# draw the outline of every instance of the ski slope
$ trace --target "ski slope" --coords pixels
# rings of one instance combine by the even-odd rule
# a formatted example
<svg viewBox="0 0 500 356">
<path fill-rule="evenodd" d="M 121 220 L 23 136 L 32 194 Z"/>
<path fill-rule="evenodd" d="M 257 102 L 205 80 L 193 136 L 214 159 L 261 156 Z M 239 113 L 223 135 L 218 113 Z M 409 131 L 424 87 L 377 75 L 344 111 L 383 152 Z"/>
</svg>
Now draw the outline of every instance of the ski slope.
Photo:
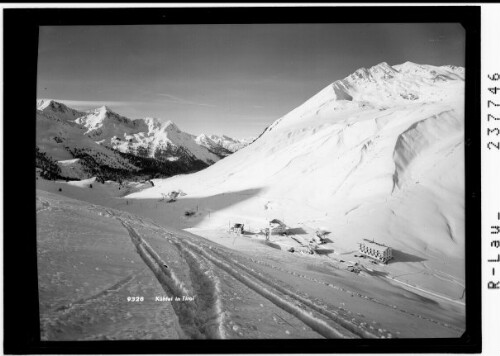
<svg viewBox="0 0 500 356">
<path fill-rule="evenodd" d="M 262 136 L 249 146 L 198 173 L 155 181 L 155 187 L 130 195 L 131 199 L 152 199 L 167 191 L 181 189 L 191 198 L 208 199 L 215 196 L 253 190 L 259 193 L 217 211 L 220 218 L 201 220 L 196 227 L 218 227 L 226 225 L 231 216 L 241 216 L 261 224 L 271 218 L 283 218 L 292 225 L 307 224 L 325 227 L 341 238 L 345 249 L 354 249 L 361 238 L 373 238 L 399 249 L 414 252 L 423 258 L 446 256 L 460 260 L 464 254 L 464 145 L 463 141 L 464 93 L 462 70 L 405 63 L 394 67 L 384 64 L 358 71 L 344 80 L 336 82 L 270 126 Z M 343 83 L 345 95 L 340 95 L 331 89 Z M 410 99 L 395 93 L 410 91 L 418 98 Z"/>
<path fill-rule="evenodd" d="M 386 63 L 361 69 L 346 78 L 333 83 L 271 125 L 251 144 L 197 173 L 153 180 L 153 184 L 119 187 L 113 182 L 98 183 L 93 180 L 76 183 L 37 181 L 37 206 L 39 269 L 48 272 L 39 276 L 44 338 L 52 340 L 126 338 L 352 338 L 459 337 L 465 329 L 464 192 L 464 69 L 459 67 L 418 65 L 410 62 L 392 67 Z M 394 258 L 388 265 L 375 264 L 357 254 L 358 243 L 366 238 L 392 246 Z M 318 230 L 328 232 L 327 254 L 290 253 L 287 249 L 306 246 Z M 274 218 L 285 222 L 290 232 L 288 236 L 272 236 L 268 243 L 260 232 Z M 158 294 L 170 297 L 193 297 L 192 302 L 154 302 Z M 131 308 L 124 300 L 135 293 L 150 299 Z M 228 232 L 231 223 L 244 223 L 247 233 L 238 236 Z M 162 196 L 180 190 L 187 194 L 168 204 Z M 79 287 L 83 279 L 92 281 L 92 290 Z M 117 315 L 113 326 L 104 322 L 106 315 Z M 115 245 L 119 253 L 102 256 Z M 73 261 L 93 268 L 81 271 Z M 136 319 L 141 327 L 130 327 Z M 164 326 L 154 329 L 162 320 Z"/>
<path fill-rule="evenodd" d="M 334 338 L 457 337 L 462 331 L 461 307 L 449 303 L 441 304 L 388 283 L 385 278 L 365 274 L 354 276 L 326 258 L 301 257 L 261 246 L 242 252 L 178 229 L 163 226 L 152 220 L 128 212 L 65 197 L 59 193 L 51 193 L 48 185 L 37 191 L 37 237 L 39 277 L 40 308 L 42 340 L 180 339 Z M 129 297 L 143 297 L 140 302 L 130 302 Z M 60 182 L 65 193 L 70 185 Z M 73 189 L 90 189 L 74 185 Z M 93 191 L 86 197 L 92 199 Z"/>
</svg>

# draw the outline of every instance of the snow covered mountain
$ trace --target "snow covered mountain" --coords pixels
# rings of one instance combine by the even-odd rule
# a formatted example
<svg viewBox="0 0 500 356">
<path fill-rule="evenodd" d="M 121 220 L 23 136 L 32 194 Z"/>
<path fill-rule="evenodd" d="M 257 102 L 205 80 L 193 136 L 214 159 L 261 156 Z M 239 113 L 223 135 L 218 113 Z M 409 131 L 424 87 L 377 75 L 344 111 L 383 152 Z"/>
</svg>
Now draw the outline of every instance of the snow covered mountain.
<svg viewBox="0 0 500 356">
<path fill-rule="evenodd" d="M 195 138 L 196 142 L 200 145 L 207 148 L 209 151 L 221 157 L 225 157 L 234 152 L 232 152 L 228 150 L 224 147 L 210 138 L 210 137 L 205 134 L 201 134 Z"/>
<path fill-rule="evenodd" d="M 346 78 L 333 82 L 310 99 L 269 126 L 262 135 L 251 144 L 204 170 L 187 176 L 158 180 L 153 188 L 130 196 L 140 198 L 155 197 L 166 191 L 181 189 L 190 197 L 233 196 L 233 200 L 206 219 L 199 222 L 200 229 L 224 226 L 235 216 L 243 217 L 248 223 L 261 224 L 269 218 L 285 219 L 288 225 L 322 227 L 336 235 L 336 247 L 348 251 L 356 250 L 358 242 L 364 238 L 375 238 L 410 256 L 438 264 L 443 256 L 453 259 L 459 274 L 463 267 L 464 233 L 464 69 L 460 67 L 421 65 L 408 62 L 393 66 L 382 63 L 367 69 L 361 68 Z"/>
<path fill-rule="evenodd" d="M 85 115 L 85 112 L 80 111 L 70 108 L 64 104 L 51 99 L 37 99 L 37 110 L 44 113 L 46 115 L 50 116 L 54 119 L 57 120 L 57 119 L 65 121 L 74 121 L 78 118 Z"/>
<path fill-rule="evenodd" d="M 81 178 L 104 174 L 107 172 L 136 172 L 140 169 L 131 162 L 114 151 L 104 146 L 98 144 L 84 134 L 86 130 L 73 121 L 69 120 L 75 113 L 64 105 L 56 102 L 52 102 L 41 110 L 37 110 L 36 117 L 36 145 L 38 150 L 46 155 L 48 159 L 59 165 L 59 175 L 63 177 L 74 178 Z"/>
<path fill-rule="evenodd" d="M 152 175 L 156 170 L 164 174 L 183 173 L 204 168 L 230 153 L 220 155 L 197 143 L 195 136 L 181 131 L 172 121 L 162 122 L 155 118 L 148 118 L 133 120 L 120 115 L 105 106 L 84 112 L 76 110 L 54 100 L 41 99 L 37 101 L 37 142 L 40 152 L 44 153 L 61 164 L 62 176 L 73 178 L 86 178 L 97 173 L 109 177 L 114 175 L 110 171 L 115 169 L 121 171 L 117 174 L 148 171 Z M 81 155 L 85 155 L 86 167 L 82 167 Z M 103 166 L 110 168 L 102 171 Z"/>
<path fill-rule="evenodd" d="M 251 143 L 254 139 L 252 138 L 246 139 L 242 139 L 240 140 L 229 137 L 225 135 L 220 136 L 216 135 L 210 135 L 209 138 L 224 148 L 233 153 L 245 147 Z"/>
<path fill-rule="evenodd" d="M 202 134 L 196 137 L 196 142 L 201 145 L 207 148 L 212 152 L 221 157 L 225 157 L 245 147 L 253 141 L 253 139 L 243 140 L 234 139 L 224 135 L 220 136 L 216 135 L 210 135 Z"/>
<path fill-rule="evenodd" d="M 132 120 L 118 114 L 103 106 L 87 113 L 86 115 L 76 119 L 76 122 L 86 128 L 85 135 L 100 143 L 124 153 L 131 153 L 136 155 L 170 161 L 195 159 L 200 160 L 209 165 L 221 159 L 196 143 L 195 136 L 181 131 L 172 121 L 162 122 L 155 118 L 148 118 Z"/>
<path fill-rule="evenodd" d="M 95 178 L 74 182 L 37 180 L 36 209 L 40 307 L 40 328 L 42 340 L 153 338 L 157 339 L 366 338 L 456 338 L 464 334 L 466 302 L 464 240 L 464 69 L 460 67 L 420 65 L 408 62 L 394 67 L 385 63 L 366 69 L 362 68 L 346 78 L 332 83 L 299 107 L 274 122 L 251 144 L 199 172 L 152 180 L 155 186 L 141 181 L 123 185 L 115 182 L 97 183 Z M 162 162 L 169 168 L 183 160 L 161 161 L 148 156 L 137 156 L 117 150 L 140 144 L 142 137 L 138 126 L 146 125 L 173 143 L 185 136 L 170 123 L 160 124 L 148 119 L 131 123 L 103 108 L 85 114 L 82 120 L 65 107 L 45 103 L 47 111 L 37 111 L 37 128 L 45 134 L 38 137 L 37 161 L 51 173 L 55 164 L 50 158 L 64 159 L 69 167 L 75 159 L 87 164 L 96 158 L 110 173 L 123 168 L 110 164 L 131 164 L 144 171 L 144 162 Z M 161 314 L 148 303 L 138 303 L 134 313 L 125 315 L 114 295 L 135 295 L 139 285 L 143 295 L 192 297 L 195 302 L 162 302 Z M 360 254 L 358 248 L 365 238 L 390 246 L 394 258 L 384 265 Z M 274 218 L 286 224 L 287 236 L 265 235 L 264 230 Z M 216 139 L 202 134 L 195 141 L 213 148 L 219 147 Z M 236 223 L 244 224 L 245 233 L 239 234 L 227 230 Z M 60 245 L 73 254 L 70 264 Z M 176 200 L 165 199 L 169 193 L 176 193 Z M 320 235 L 328 242 L 318 244 Z M 152 150 L 157 141 L 150 139 Z"/>
</svg>

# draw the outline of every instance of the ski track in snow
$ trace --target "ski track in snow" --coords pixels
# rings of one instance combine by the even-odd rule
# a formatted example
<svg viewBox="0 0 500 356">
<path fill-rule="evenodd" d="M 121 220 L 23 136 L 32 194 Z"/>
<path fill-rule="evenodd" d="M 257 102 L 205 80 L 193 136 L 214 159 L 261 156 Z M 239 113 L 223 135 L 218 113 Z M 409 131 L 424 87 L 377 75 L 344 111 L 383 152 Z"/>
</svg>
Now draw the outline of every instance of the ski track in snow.
<svg viewBox="0 0 500 356">
<path fill-rule="evenodd" d="M 423 316 L 401 308 L 396 305 L 392 305 L 379 300 L 375 298 L 370 297 L 357 292 L 352 291 L 326 282 L 322 282 L 315 278 L 312 278 L 302 274 L 292 271 L 275 266 L 266 262 L 260 261 L 253 258 L 246 258 L 250 260 L 255 263 L 269 267 L 280 271 L 286 273 L 290 274 L 296 277 L 302 278 L 316 283 L 325 285 L 338 291 L 367 300 L 374 303 L 387 307 L 391 309 L 396 310 L 405 314 L 425 320 L 451 329 L 457 331 L 463 331 L 462 329 L 456 328 L 448 324 L 440 322 L 434 319 Z M 386 279 L 393 280 L 391 277 Z M 348 315 L 352 312 L 347 311 Z"/>
<path fill-rule="evenodd" d="M 72 303 L 58 307 L 55 311 L 60 312 L 67 313 L 72 311 L 76 307 L 80 306 L 84 306 L 97 300 L 104 298 L 110 294 L 116 292 L 120 290 L 132 281 L 136 276 L 132 274 L 115 283 L 117 284 L 103 290 L 96 294 L 86 298 L 78 300 Z"/>
<path fill-rule="evenodd" d="M 210 338 L 215 339 L 223 338 L 224 335 L 220 332 L 220 319 L 218 315 L 212 315 L 210 312 L 211 306 L 204 305 L 206 301 L 201 303 L 177 302 L 171 304 L 178 318 L 181 327 L 188 337 L 198 339 Z M 192 295 L 183 283 L 170 268 L 164 266 L 167 265 L 150 245 L 128 224 L 123 219 L 118 218 L 127 230 L 136 248 L 138 253 L 145 263 L 155 275 L 164 290 L 175 297 L 181 298 Z M 191 273 L 200 274 L 200 270 L 193 272 L 191 269 Z M 200 299 L 201 299 L 208 293 L 205 291 Z M 208 301 L 212 300 L 208 297 Z"/>
<path fill-rule="evenodd" d="M 155 223 L 128 213 L 91 205 L 89 210 L 119 220 L 127 231 L 139 255 L 154 274 L 162 287 L 168 293 L 177 297 L 196 295 L 196 303 L 171 302 L 180 326 L 188 338 L 201 338 L 222 339 L 227 337 L 224 327 L 226 319 L 221 298 L 220 282 L 214 269 L 220 269 L 288 313 L 294 316 L 319 334 L 327 338 L 351 338 L 355 337 L 368 338 L 390 337 L 388 331 L 367 330 L 354 319 L 348 320 L 345 316 L 353 316 L 353 313 L 341 307 L 336 311 L 328 310 L 328 307 L 312 301 L 265 275 L 243 264 L 241 260 L 271 268 L 336 290 L 420 319 L 457 331 L 462 331 L 453 326 L 384 302 L 380 300 L 317 279 L 291 270 L 285 269 L 264 261 L 238 254 L 239 262 L 233 253 L 200 241 L 194 243 L 183 237 L 179 237 Z M 158 254 L 137 232 L 132 226 L 133 222 L 161 234 L 176 250 L 189 267 L 189 277 L 193 289 L 191 292 L 172 269 L 163 267 L 170 264 L 162 259 Z M 92 303 L 101 301 L 111 294 L 118 291 L 135 279 L 137 275 L 129 275 L 112 286 L 92 296 L 57 308 L 55 312 L 60 315 L 57 319 L 85 307 Z M 41 201 L 44 208 L 37 211 L 50 209 L 49 202 Z M 386 278 L 395 282 L 405 284 L 395 278 Z M 344 317 L 338 313 L 343 311 Z"/>
<path fill-rule="evenodd" d="M 120 291 L 127 286 L 143 272 L 141 272 L 134 274 L 130 274 L 113 285 L 93 295 L 58 307 L 51 311 L 55 314 L 49 318 L 41 319 L 41 340 L 49 340 L 48 334 L 58 329 L 57 325 L 65 326 L 65 320 L 72 319 L 74 314 L 83 314 L 92 304 L 101 303 L 105 303 L 107 298 Z"/>
<path fill-rule="evenodd" d="M 457 331 L 462 331 L 462 329 L 456 328 L 446 323 L 440 322 L 436 320 L 401 308 L 395 305 L 389 304 L 375 298 L 370 297 L 357 292 L 334 285 L 330 283 L 319 281 L 318 279 L 309 277 L 309 276 L 285 269 L 276 266 L 272 264 L 249 257 L 239 256 L 250 261 L 282 272 L 320 284 L 325 285 L 338 291 L 367 300 L 371 302 L 375 303 L 411 316 L 419 318 L 448 328 Z M 409 285 L 411 288 L 420 290 L 424 292 L 428 291 Z M 209 246 L 208 248 L 217 252 L 218 248 Z M 394 281 L 399 283 L 401 281 L 386 277 L 389 280 Z M 227 255 L 227 251 L 221 251 L 218 253 Z M 443 299 L 454 302 L 456 301 L 445 297 Z M 429 294 L 441 297 L 440 295 L 436 295 L 431 292 Z M 233 260 L 234 264 L 239 262 Z M 348 315 L 352 312 L 347 311 Z M 461 305 L 461 302 L 457 303 Z M 162 227 L 156 225 L 160 228 Z"/>
<path fill-rule="evenodd" d="M 140 185 L 128 186 L 118 195 L 151 199 L 164 186 L 170 189 L 193 187 L 192 197 L 208 189 L 215 196 L 228 193 L 241 198 L 242 203 L 234 206 L 234 217 L 241 218 L 258 213 L 251 204 L 262 201 L 267 213 L 284 217 L 297 206 L 304 219 L 293 222 L 295 210 L 289 223 L 335 224 L 323 207 L 328 198 L 338 204 L 335 211 L 343 212 L 349 226 L 349 216 L 364 204 L 379 203 L 366 191 L 371 187 L 382 187 L 388 209 L 380 214 L 383 224 L 372 233 L 385 235 L 389 244 L 409 235 L 422 243 L 415 247 L 410 237 L 407 249 L 419 255 L 435 244 L 447 256 L 461 255 L 463 243 L 463 182 L 460 178 L 461 163 L 459 150 L 463 150 L 463 68 L 425 66 L 408 62 L 392 67 L 385 62 L 368 69 L 361 68 L 346 78 L 332 83 L 303 104 L 268 126 L 253 145 L 199 173 L 156 183 L 156 187 L 142 194 Z M 392 337 L 385 329 L 366 328 L 361 318 L 352 318 L 357 305 L 373 307 L 399 319 L 422 320 L 457 331 L 463 330 L 434 319 L 429 310 L 418 312 L 420 305 L 403 308 L 367 291 L 358 292 L 340 280 L 334 283 L 303 271 L 302 265 L 287 269 L 283 262 L 238 252 L 201 238 L 159 226 L 146 218 L 92 204 L 85 208 L 102 217 L 117 219 L 126 230 L 138 254 L 147 267 L 128 276 L 120 275 L 122 280 L 91 295 L 51 310 L 54 320 L 43 320 L 42 326 L 54 324 L 61 329 L 70 316 L 87 323 L 84 309 L 110 305 L 113 298 L 132 282 L 152 271 L 160 285 L 153 279 L 154 286 L 175 297 L 194 296 L 194 302 L 170 302 L 175 316 L 164 323 L 175 323 L 181 337 L 206 339 L 228 338 L 226 328 L 232 311 L 221 297 L 234 285 L 252 295 L 249 299 L 264 298 L 273 304 L 269 310 L 287 313 L 320 335 L 329 338 L 375 338 Z M 57 161 L 67 170 L 79 160 L 68 157 L 76 154 L 59 144 L 61 137 L 78 144 L 85 153 L 105 154 L 97 161 L 134 171 L 136 167 L 109 153 L 95 139 L 119 149 L 133 140 L 134 147 L 145 141 L 154 144 L 153 152 L 160 143 L 167 148 L 173 144 L 187 155 L 186 147 L 193 147 L 192 153 L 200 160 L 212 163 L 217 159 L 203 147 L 196 145 L 194 136 L 183 133 L 171 122 L 162 125 L 154 119 L 131 121 L 103 107 L 87 113 L 79 112 L 50 100 L 37 101 L 37 125 L 46 135 L 37 136 L 37 142 L 45 151 L 57 153 Z M 373 273 L 372 277 L 410 293 L 430 295 L 442 303 L 464 303 L 397 279 L 401 275 L 423 273 L 464 288 L 463 280 L 421 263 L 427 270 L 394 276 Z M 36 197 L 36 215 L 41 218 L 53 212 L 64 211 L 65 204 Z M 362 302 L 348 310 L 329 304 L 336 297 L 359 297 Z M 331 296 L 315 298 L 296 285 L 301 282 Z M 457 178 L 439 169 L 444 159 L 457 167 Z M 426 229 L 416 229 L 411 225 L 425 218 Z M 195 140 L 214 143 L 215 138 L 201 135 Z M 151 132 L 151 139 L 138 136 L 140 131 L 136 124 L 140 124 L 142 132 Z M 408 219 L 405 213 L 409 208 L 421 210 Z M 83 188 L 93 181 L 68 184 Z M 413 194 L 429 189 L 429 198 Z M 92 139 L 84 134 L 83 128 L 95 134 Z M 378 168 L 389 173 L 379 179 Z M 409 233 L 401 225 L 409 219 Z M 436 207 L 437 214 L 422 214 Z M 413 185 L 422 183 L 422 188 L 413 191 Z M 307 184 L 309 180 L 331 184 Z M 399 298 L 397 304 L 406 305 L 406 300 Z M 52 279 L 59 280 L 61 272 L 57 272 Z M 150 241 L 149 230 L 154 233 L 155 239 Z M 128 140 L 116 140 L 114 136 L 122 136 Z M 388 190 L 392 174 L 392 193 Z M 340 253 L 347 256 L 355 251 Z"/>
<path fill-rule="evenodd" d="M 175 273 L 159 255 L 137 232 L 123 217 L 119 217 L 112 211 L 106 208 L 106 213 L 111 217 L 118 219 L 128 232 L 131 239 L 138 253 L 145 263 L 154 274 L 162 287 L 166 292 L 175 297 L 183 298 L 183 296 L 196 296 L 196 302 L 175 302 L 171 303 L 180 325 L 186 336 L 196 339 L 221 339 L 226 337 L 223 327 L 224 315 L 221 304 L 218 278 L 212 272 L 210 266 L 199 257 L 189 251 L 185 251 L 177 246 L 190 269 L 190 277 L 194 290 L 191 292 Z M 146 225 L 142 219 L 135 216 L 131 218 L 142 225 Z"/>
<path fill-rule="evenodd" d="M 215 334 L 221 338 L 225 338 L 225 331 L 223 327 L 224 321 L 224 313 L 222 309 L 222 302 L 220 298 L 221 293 L 220 288 L 220 281 L 214 273 L 210 262 L 200 256 L 198 256 L 191 251 L 184 248 L 177 242 L 173 242 L 187 262 L 190 268 L 190 274 L 191 280 L 196 282 L 193 287 L 199 304 L 200 311 L 206 314 L 204 327 L 210 325 L 216 329 Z"/>
<path fill-rule="evenodd" d="M 221 298 L 220 283 L 214 269 L 220 269 L 288 313 L 294 316 L 319 334 L 327 338 L 387 338 L 391 331 L 367 330 L 353 318 L 349 319 L 339 313 L 298 294 L 289 287 L 281 285 L 279 281 L 273 281 L 263 274 L 245 265 L 236 259 L 233 253 L 203 242 L 192 242 L 183 237 L 179 237 L 157 224 L 127 213 L 127 218 L 144 226 L 152 225 L 176 248 L 191 270 L 190 275 L 193 291 L 202 301 L 190 310 L 180 308 L 175 304 L 188 307 L 193 303 L 172 303 L 184 331 L 191 330 L 191 335 L 200 338 L 226 338 L 224 326 L 226 320 Z M 106 209 L 109 216 L 119 219 L 129 233 L 139 253 L 145 262 L 155 274 L 165 291 L 179 296 L 191 294 L 172 270 L 163 267 L 166 262 L 162 260 L 153 248 L 121 217 L 110 210 Z M 463 331 L 453 326 L 351 290 L 328 283 L 306 275 L 282 268 L 260 260 L 242 255 L 238 255 L 239 260 L 245 259 L 249 262 L 268 267 L 336 290 L 388 308 L 419 319 L 457 331 Z M 341 307 L 338 310 L 349 316 L 354 316 L 352 312 Z M 199 329 L 193 333 L 194 324 Z M 196 322 L 193 315 L 197 316 Z"/>
<path fill-rule="evenodd" d="M 465 303 L 457 300 L 453 299 L 447 297 L 430 291 L 410 284 L 397 279 L 394 277 L 384 277 L 386 278 L 406 286 L 412 289 L 414 289 L 422 292 L 448 301 L 454 303 L 464 306 L 465 306 Z"/>
<path fill-rule="evenodd" d="M 48 202 L 41 199 L 37 199 L 41 202 L 42 206 L 43 207 L 39 208 L 37 206 L 36 212 L 37 214 L 43 211 L 50 210 L 51 210 L 51 207 L 49 203 Z"/>
<path fill-rule="evenodd" d="M 257 278 L 256 273 L 251 273 L 248 269 L 232 260 L 233 263 L 228 263 L 228 260 L 214 252 L 211 246 L 208 247 L 209 252 L 204 248 L 196 245 L 183 239 L 184 248 L 190 249 L 198 253 L 209 260 L 215 265 L 231 275 L 238 280 L 282 309 L 299 319 L 314 330 L 323 336 L 329 338 L 346 338 L 351 336 L 328 324 L 324 320 L 313 315 L 312 310 L 308 311 L 304 310 L 303 306 L 296 305 L 301 303 L 312 309 L 312 303 L 301 298 L 292 292 L 283 288 L 272 282 L 263 278 Z M 292 297 L 293 303 L 287 300 L 284 295 Z M 178 241 L 182 240 L 176 239 L 172 233 L 169 237 Z M 375 337 L 375 335 L 370 335 L 371 337 Z"/>
<path fill-rule="evenodd" d="M 357 327 L 352 323 L 300 296 L 288 289 L 280 286 L 238 262 L 223 255 L 214 248 L 204 243 L 195 244 L 185 239 L 180 238 L 153 223 L 165 237 L 169 241 L 175 246 L 187 263 L 190 269 L 190 276 L 197 302 L 193 303 L 171 302 L 172 306 L 179 320 L 179 324 L 188 337 L 197 338 L 211 338 L 216 339 L 225 338 L 224 325 L 225 318 L 220 297 L 219 281 L 215 276 L 214 267 L 222 270 L 240 282 L 288 313 L 294 316 L 319 334 L 327 338 L 377 338 L 382 336 Z M 130 223 L 110 210 L 105 209 L 109 215 L 118 219 L 128 232 L 139 254 L 148 267 L 152 270 L 162 287 L 167 293 L 179 297 L 191 294 L 171 269 L 163 267 L 169 261 L 164 261 L 157 253 L 132 227 Z M 388 337 L 386 331 L 382 337 Z M 132 216 L 132 220 L 140 221 Z"/>
</svg>

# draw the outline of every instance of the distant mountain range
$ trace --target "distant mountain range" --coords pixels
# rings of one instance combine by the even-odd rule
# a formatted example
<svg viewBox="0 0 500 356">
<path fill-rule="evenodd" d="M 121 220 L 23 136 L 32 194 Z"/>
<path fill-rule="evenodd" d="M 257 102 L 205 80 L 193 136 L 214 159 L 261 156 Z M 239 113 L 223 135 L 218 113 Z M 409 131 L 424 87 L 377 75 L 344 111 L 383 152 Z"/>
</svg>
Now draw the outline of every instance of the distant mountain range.
<svg viewBox="0 0 500 356">
<path fill-rule="evenodd" d="M 37 104 L 37 156 L 41 161 L 37 162 L 45 167 L 52 167 L 50 175 L 73 179 L 80 179 L 97 176 L 103 179 L 114 179 L 129 178 L 133 176 L 168 176 L 196 171 L 204 168 L 248 145 L 250 141 L 241 141 L 224 136 L 208 135 L 195 136 L 182 131 L 171 121 L 162 122 L 155 118 L 147 118 L 132 120 L 117 113 L 105 106 L 87 111 L 79 111 L 71 108 L 60 102 L 50 99 L 38 99 Z"/>
<path fill-rule="evenodd" d="M 210 135 L 202 134 L 196 137 L 196 141 L 198 144 L 207 148 L 212 152 L 219 156 L 225 157 L 237 151 L 251 143 L 253 139 L 240 140 L 234 139 L 224 135 L 220 136 L 216 135 Z"/>
</svg>

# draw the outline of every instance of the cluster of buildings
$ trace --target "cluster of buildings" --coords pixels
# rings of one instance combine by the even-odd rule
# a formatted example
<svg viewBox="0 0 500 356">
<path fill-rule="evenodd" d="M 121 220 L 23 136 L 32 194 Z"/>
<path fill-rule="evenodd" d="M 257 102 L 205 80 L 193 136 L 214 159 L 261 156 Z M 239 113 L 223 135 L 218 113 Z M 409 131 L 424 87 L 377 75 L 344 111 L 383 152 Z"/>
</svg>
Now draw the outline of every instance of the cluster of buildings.
<svg viewBox="0 0 500 356">
<path fill-rule="evenodd" d="M 369 240 L 365 239 L 359 243 L 359 252 L 368 257 L 372 258 L 381 262 L 386 263 L 393 258 L 392 252 L 392 248 L 381 243 L 376 242 L 373 240 Z M 261 231 L 266 234 L 266 240 L 272 235 L 284 235 L 287 231 L 287 226 L 281 221 L 277 219 L 272 219 L 274 220 L 269 221 L 269 227 Z M 244 225 L 239 223 L 235 223 L 230 227 L 230 231 L 236 233 L 243 234 L 245 230 L 244 229 Z M 319 232 L 316 232 L 317 236 L 320 237 Z"/>
</svg>

